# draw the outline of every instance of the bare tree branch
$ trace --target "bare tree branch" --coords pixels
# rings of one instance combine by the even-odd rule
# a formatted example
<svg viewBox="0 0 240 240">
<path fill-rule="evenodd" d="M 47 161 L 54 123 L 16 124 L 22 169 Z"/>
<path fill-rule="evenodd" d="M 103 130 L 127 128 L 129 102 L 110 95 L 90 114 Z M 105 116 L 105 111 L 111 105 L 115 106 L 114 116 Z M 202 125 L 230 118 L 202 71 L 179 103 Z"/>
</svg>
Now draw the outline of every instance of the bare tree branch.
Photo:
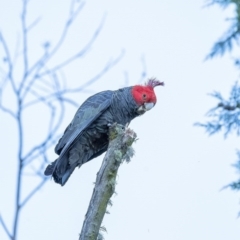
<svg viewBox="0 0 240 240">
<path fill-rule="evenodd" d="M 28 202 L 41 187 L 45 184 L 48 179 L 48 178 L 45 177 L 30 193 L 29 194 L 23 201 L 20 205 L 21 208 Z"/>
<path fill-rule="evenodd" d="M 95 32 L 92 38 L 84 48 L 76 54 L 51 69 L 40 74 L 39 73 L 39 72 L 42 68 L 46 66 L 46 64 L 55 54 L 61 47 L 65 39 L 70 26 L 76 18 L 80 11 L 84 7 L 84 3 L 83 3 L 78 6 L 77 10 L 70 15 L 60 38 L 54 49 L 49 53 L 48 53 L 45 48 L 45 52 L 43 56 L 32 66 L 26 74 L 25 77 L 21 83 L 19 89 L 22 93 L 22 98 L 24 99 L 32 85 L 40 78 L 43 76 L 48 75 L 51 73 L 63 68 L 64 67 L 70 63 L 78 58 L 83 56 L 89 49 L 92 45 L 93 44 L 102 28 L 103 23 L 102 21 L 100 25 Z M 25 85 L 27 79 L 26 77 L 30 75 L 31 72 L 35 70 L 36 69 L 35 73 L 30 81 L 26 87 Z M 28 34 L 25 30 L 24 35 Z"/>
<path fill-rule="evenodd" d="M 46 145 L 43 141 L 41 146 L 41 144 L 34 147 L 23 157 L 24 161 L 24 166 L 25 166 L 29 164 L 34 160 L 42 156 L 43 152 L 43 148 L 46 151 L 54 145 L 61 136 L 62 135 L 57 135 L 46 143 Z"/>
<path fill-rule="evenodd" d="M 12 117 L 16 119 L 16 115 L 8 108 L 4 107 L 0 102 L 0 110 L 2 110 L 2 111 L 7 113 L 11 115 Z"/>
<path fill-rule="evenodd" d="M 91 47 L 96 40 L 104 24 L 105 17 L 105 15 L 97 28 L 94 33 L 91 39 L 90 40 L 83 49 L 78 52 L 66 60 L 60 63 L 54 67 L 44 72 L 39 74 L 37 73 L 34 75 L 32 79 L 23 91 L 24 91 L 22 98 L 24 99 L 29 90 L 34 83 L 40 78 L 46 75 L 48 75 L 61 69 L 69 64 L 78 58 L 82 57 Z M 44 64 L 46 64 L 46 61 L 48 61 L 60 47 L 64 40 L 64 38 L 63 37 L 61 42 L 60 40 L 59 42 L 53 51 L 48 55 L 48 59 L 47 60 L 46 59 Z M 70 24 L 69 22 L 66 26 L 66 30 L 67 29 Z M 79 8 L 78 12 L 82 9 L 83 5 L 81 5 L 81 8 Z M 75 18 L 76 13 L 71 16 Z M 44 66 L 42 65 L 41 64 L 41 68 L 37 70 L 40 70 Z M 73 20 L 71 17 L 71 24 Z M 20 87 L 23 88 L 23 86 Z"/>
<path fill-rule="evenodd" d="M 80 1 L 72 0 L 67 19 L 60 35 L 55 44 L 51 47 L 49 42 L 44 43 L 43 48 L 43 52 L 32 65 L 31 54 L 29 50 L 30 31 L 35 28 L 41 19 L 41 17 L 37 17 L 34 21 L 29 24 L 27 20 L 28 18 L 29 0 L 22 0 L 22 6 L 20 20 L 21 26 L 19 36 L 16 41 L 16 45 L 11 58 L 10 46 L 4 37 L 2 32 L 0 32 L 0 45 L 3 49 L 3 63 L 0 67 L 1 80 L 0 85 L 0 111 L 11 115 L 14 119 L 17 127 L 18 143 L 16 186 L 15 209 L 13 219 L 13 229 L 9 231 L 0 215 L 0 221 L 6 233 L 11 240 L 17 240 L 17 234 L 18 230 L 20 213 L 23 207 L 29 202 L 39 189 L 43 187 L 47 180 L 43 174 L 43 169 L 48 162 L 49 164 L 48 152 L 49 148 L 53 146 L 59 137 L 58 131 L 61 126 L 67 103 L 77 108 L 79 104 L 74 101 L 69 94 L 74 93 L 92 91 L 87 88 L 97 81 L 116 65 L 124 55 L 124 51 L 120 55 L 106 63 L 98 73 L 80 86 L 76 88 L 67 88 L 66 79 L 64 75 L 63 68 L 86 54 L 91 48 L 97 39 L 104 25 L 105 15 L 94 31 L 92 36 L 86 44 L 74 54 L 65 59 L 61 59 L 57 64 L 50 67 L 48 65 L 49 61 L 61 50 L 64 43 L 68 36 L 70 28 L 76 20 L 84 6 L 86 2 Z M 49 119 L 43 139 L 38 142 L 33 142 L 32 146 L 23 148 L 25 141 L 25 110 L 31 111 L 30 107 L 36 104 L 40 104 L 47 110 L 43 113 L 49 115 Z M 28 194 L 23 200 L 21 197 L 24 181 L 23 180 L 28 174 L 41 180 Z M 11 92 L 16 102 L 16 108 L 10 108 L 4 101 L 5 94 L 3 94 L 7 88 L 9 83 Z M 15 74 L 22 66 L 22 76 L 14 78 Z M 20 68 L 19 67 L 18 62 L 20 62 Z"/>
<path fill-rule="evenodd" d="M 84 83 L 80 87 L 72 89 L 64 89 L 58 92 L 58 95 L 56 95 L 56 93 L 51 94 L 45 97 L 44 96 L 44 100 L 47 100 L 56 98 L 56 96 L 61 96 L 63 99 L 65 94 L 80 92 L 81 90 L 81 92 L 94 83 L 101 78 L 110 70 L 122 59 L 124 55 L 124 51 L 122 51 L 119 56 L 115 59 L 109 61 L 101 71 L 92 78 Z M 39 103 L 40 100 L 38 99 L 39 100 L 34 100 L 23 105 L 24 108 L 26 108 L 38 103 Z"/>
<path fill-rule="evenodd" d="M 131 146 L 136 139 L 136 135 L 133 131 L 118 124 L 114 124 L 114 125 L 110 127 L 110 131 L 109 136 L 110 140 L 107 152 L 105 156 L 101 167 L 97 175 L 97 177 L 91 200 L 86 214 L 79 240 L 96 240 L 98 236 L 102 221 L 104 216 L 106 212 L 107 206 L 115 190 L 117 172 L 120 165 L 124 160 L 129 161 L 132 156 L 133 156 L 134 152 Z"/>
<path fill-rule="evenodd" d="M 80 10 L 82 10 L 85 4 L 86 3 L 81 3 L 76 11 L 70 15 L 68 20 L 67 21 L 59 39 L 57 43 L 51 52 L 46 54 L 46 53 L 29 69 L 28 74 L 29 76 L 35 69 L 36 71 L 35 76 L 39 74 L 38 73 L 46 64 L 55 54 L 59 50 L 63 43 L 67 35 L 69 28 L 80 12 Z"/>
<path fill-rule="evenodd" d="M 41 17 L 39 17 L 35 19 L 26 29 L 27 33 L 28 32 L 38 24 L 41 19 Z"/>
<path fill-rule="evenodd" d="M 40 144 L 38 144 L 34 147 L 23 157 L 24 165 L 28 164 L 30 162 L 25 160 L 28 158 L 32 155 L 37 151 L 42 148 L 47 146 L 47 145 L 54 137 L 61 124 L 64 115 L 65 109 L 65 107 L 62 100 L 60 98 L 58 102 L 60 105 L 60 114 L 58 118 L 57 122 L 53 128 L 53 120 L 54 122 L 55 113 L 53 109 L 52 108 L 50 123 L 49 128 L 50 128 L 46 137 Z M 48 107 L 52 105 L 47 104 L 48 106 Z M 45 101 L 43 98 L 43 102 Z M 51 110 L 51 107 L 50 108 Z"/>
<path fill-rule="evenodd" d="M 8 64 L 8 78 L 9 78 L 14 92 L 16 93 L 17 91 L 14 80 L 13 79 L 12 72 L 13 74 L 13 66 L 9 50 L 8 46 L 4 38 L 2 33 L 0 31 L 0 40 L 2 43 L 3 48 L 6 55 L 5 59 Z"/>
<path fill-rule="evenodd" d="M 0 222 L 2 225 L 4 230 L 10 239 L 14 239 L 13 238 L 8 229 L 1 215 L 0 216 Z"/>
<path fill-rule="evenodd" d="M 77 2 L 73 0 L 71 6 L 70 5 L 69 17 L 68 21 L 65 23 L 68 25 L 72 24 L 72 23 L 76 18 L 85 5 L 85 2 L 80 2 L 79 5 L 75 11 L 74 10 L 74 4 Z"/>
<path fill-rule="evenodd" d="M 23 0 L 23 8 L 21 18 L 23 38 L 23 61 L 24 65 L 23 78 L 21 82 L 20 88 L 21 90 L 21 85 L 23 85 L 26 79 L 28 71 L 28 47 L 27 30 L 26 23 L 27 5 L 29 0 Z"/>
<path fill-rule="evenodd" d="M 77 53 L 72 56 L 63 62 L 57 65 L 51 69 L 45 72 L 36 75 L 37 78 L 41 77 L 52 72 L 54 72 L 66 66 L 70 63 L 78 58 L 82 57 L 90 48 L 96 40 L 104 24 L 105 16 L 104 16 L 98 27 L 94 33 L 91 39 L 82 50 L 81 50 Z"/>
<path fill-rule="evenodd" d="M 94 83 L 98 80 L 106 73 L 112 68 L 121 60 L 124 55 L 124 53 L 126 52 L 122 51 L 119 56 L 115 59 L 110 59 L 108 63 L 105 66 L 99 73 L 89 80 L 85 82 L 82 86 L 79 87 L 74 89 L 68 89 L 67 92 L 70 93 L 78 92 L 83 90 L 88 87 Z"/>
</svg>

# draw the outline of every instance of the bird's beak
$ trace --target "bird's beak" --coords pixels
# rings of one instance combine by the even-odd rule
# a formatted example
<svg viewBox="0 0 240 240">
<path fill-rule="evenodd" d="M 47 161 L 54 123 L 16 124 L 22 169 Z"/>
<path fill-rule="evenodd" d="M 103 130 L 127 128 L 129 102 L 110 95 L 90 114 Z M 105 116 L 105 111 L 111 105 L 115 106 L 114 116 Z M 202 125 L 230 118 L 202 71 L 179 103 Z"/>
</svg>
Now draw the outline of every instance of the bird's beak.
<svg viewBox="0 0 240 240">
<path fill-rule="evenodd" d="M 143 114 L 147 111 L 148 111 L 153 108 L 155 104 L 153 103 L 144 103 L 144 105 L 143 105 L 138 108 L 138 112 L 139 114 Z"/>
<path fill-rule="evenodd" d="M 144 103 L 144 106 L 146 110 L 147 111 L 153 108 L 154 107 L 154 103 Z"/>
</svg>

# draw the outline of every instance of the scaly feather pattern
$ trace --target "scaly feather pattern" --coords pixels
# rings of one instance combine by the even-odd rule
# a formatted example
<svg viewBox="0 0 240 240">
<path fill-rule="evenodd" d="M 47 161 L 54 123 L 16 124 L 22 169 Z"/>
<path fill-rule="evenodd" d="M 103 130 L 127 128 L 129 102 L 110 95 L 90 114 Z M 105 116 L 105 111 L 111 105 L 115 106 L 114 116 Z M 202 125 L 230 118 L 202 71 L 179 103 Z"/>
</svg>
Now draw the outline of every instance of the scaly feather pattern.
<svg viewBox="0 0 240 240">
<path fill-rule="evenodd" d="M 154 80 L 154 84 L 149 80 L 149 85 L 143 86 L 136 86 L 123 88 L 116 91 L 106 91 L 98 93 L 88 98 L 80 107 L 76 113 L 72 121 L 66 129 L 62 137 L 59 141 L 55 148 L 55 151 L 59 156 L 52 164 L 48 165 L 45 171 L 45 175 L 52 175 L 56 183 L 64 185 L 76 167 L 79 167 L 83 164 L 97 157 L 106 151 L 108 146 L 108 126 L 116 122 L 123 125 L 131 122 L 134 118 L 144 113 L 151 108 L 145 104 L 150 103 L 152 108 L 156 102 L 156 97 L 153 90 L 153 85 L 161 82 Z"/>
</svg>

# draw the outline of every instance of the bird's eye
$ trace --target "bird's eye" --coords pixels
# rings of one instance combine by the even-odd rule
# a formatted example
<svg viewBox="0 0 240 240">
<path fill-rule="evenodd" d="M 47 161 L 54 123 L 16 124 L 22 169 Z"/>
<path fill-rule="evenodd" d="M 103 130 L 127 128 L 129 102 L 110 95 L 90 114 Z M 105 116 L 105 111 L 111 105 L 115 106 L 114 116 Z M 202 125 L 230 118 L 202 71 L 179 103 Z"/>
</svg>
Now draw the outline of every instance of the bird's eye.
<svg viewBox="0 0 240 240">
<path fill-rule="evenodd" d="M 143 94 L 143 98 L 145 99 L 146 98 L 146 94 Z"/>
</svg>

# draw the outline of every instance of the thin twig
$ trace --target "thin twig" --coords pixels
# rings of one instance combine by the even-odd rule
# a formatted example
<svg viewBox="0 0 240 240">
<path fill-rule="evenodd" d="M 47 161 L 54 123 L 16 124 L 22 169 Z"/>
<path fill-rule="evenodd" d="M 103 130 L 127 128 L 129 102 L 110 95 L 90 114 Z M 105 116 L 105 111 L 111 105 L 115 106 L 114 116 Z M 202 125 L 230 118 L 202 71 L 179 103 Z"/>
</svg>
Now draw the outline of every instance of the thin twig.
<svg viewBox="0 0 240 240">
<path fill-rule="evenodd" d="M 37 145 L 30 150 L 23 158 L 24 162 L 24 166 L 25 165 L 29 163 L 29 161 L 26 162 L 27 159 L 37 151 L 43 147 L 45 147 L 48 143 L 50 141 L 54 138 L 54 136 L 59 128 L 61 124 L 64 115 L 65 109 L 65 107 L 63 101 L 60 99 L 58 99 L 58 103 L 60 104 L 60 114 L 57 122 L 54 127 L 51 127 L 50 131 L 49 129 L 49 133 L 46 137 L 42 142 L 42 143 Z M 51 117 L 50 126 L 51 126 L 54 120 L 53 119 L 54 115 L 55 116 L 52 112 Z M 46 103 L 48 107 L 50 106 L 48 102 L 47 104 L 44 99 L 41 100 Z"/>
<path fill-rule="evenodd" d="M 10 54 L 9 49 L 5 40 L 2 33 L 0 31 L 0 40 L 2 43 L 2 45 L 6 55 L 6 59 L 8 64 L 8 78 L 9 78 L 14 92 L 16 93 L 17 91 L 14 80 L 13 79 L 12 72 L 13 74 L 13 66 Z"/>
<path fill-rule="evenodd" d="M 4 107 L 0 102 L 0 109 L 5 112 L 9 114 L 15 119 L 17 118 L 15 114 L 14 115 L 14 111 L 13 113 L 9 108 Z"/>
<path fill-rule="evenodd" d="M 30 193 L 23 201 L 20 206 L 21 207 L 23 207 L 32 197 L 46 182 L 48 179 L 49 178 L 45 178 L 39 183 L 41 184 L 36 185 L 38 186 L 34 188 Z"/>
<path fill-rule="evenodd" d="M 39 78 L 52 72 L 55 72 L 60 69 L 66 66 L 70 63 L 78 58 L 82 57 L 90 48 L 96 40 L 104 24 L 105 18 L 105 14 L 103 18 L 100 23 L 100 24 L 94 33 L 91 39 L 82 50 L 81 50 L 76 54 L 75 54 L 66 60 L 47 71 L 44 72 L 37 75 L 35 76 L 38 78 Z"/>
<path fill-rule="evenodd" d="M 20 89 L 21 89 L 25 82 L 27 78 L 28 72 L 28 41 L 27 37 L 28 34 L 26 24 L 27 6 L 28 0 L 23 0 L 23 9 L 21 17 L 22 28 L 23 38 L 23 58 L 24 68 L 23 77 L 20 85 Z"/>
<path fill-rule="evenodd" d="M 52 138 L 52 139 L 48 141 L 48 143 L 40 145 L 37 147 L 32 148 L 32 150 L 30 150 L 28 154 L 24 157 L 24 166 L 28 165 L 29 164 L 34 160 L 42 156 L 42 151 L 43 153 L 42 149 L 45 149 L 46 151 L 54 145 L 61 136 L 62 135 L 58 135 Z"/>
<path fill-rule="evenodd" d="M 8 229 L 1 215 L 0 216 L 0 223 L 2 224 L 3 228 L 10 239 L 14 239 L 13 238 Z"/>
<path fill-rule="evenodd" d="M 71 15 L 67 21 L 63 30 L 57 43 L 51 52 L 46 54 L 46 53 L 38 60 L 37 61 L 28 71 L 28 75 L 29 75 L 34 71 L 36 71 L 35 76 L 39 74 L 38 73 L 46 64 L 55 54 L 57 52 L 58 52 L 63 43 L 67 35 L 69 28 L 73 22 L 76 18 L 76 15 Z M 80 11 L 84 6 L 84 3 L 82 3 L 79 7 L 77 11 L 78 11 L 78 15 Z M 34 76 L 33 79 L 35 78 Z"/>
<path fill-rule="evenodd" d="M 63 98 L 64 98 L 63 96 L 67 94 L 74 93 L 82 91 L 94 83 L 101 78 L 110 70 L 122 59 L 124 55 L 124 51 L 122 51 L 119 56 L 115 59 L 108 62 L 102 70 L 92 78 L 84 83 L 84 84 L 77 88 L 71 89 L 64 89 L 58 92 L 58 95 L 56 95 L 56 93 L 51 94 L 43 98 L 46 100 L 48 100 L 56 98 L 56 96 L 60 96 Z M 37 99 L 39 100 L 34 100 L 23 105 L 24 108 L 26 108 L 36 104 L 41 100 Z"/>
<path fill-rule="evenodd" d="M 38 24 L 41 19 L 41 17 L 39 17 L 35 19 L 26 29 L 27 33 L 28 32 Z"/>
<path fill-rule="evenodd" d="M 20 202 L 20 198 L 22 183 L 22 179 L 23 161 L 22 157 L 23 147 L 23 132 L 22 115 L 22 111 L 21 106 L 20 99 L 18 99 L 18 106 L 17 123 L 19 143 L 18 158 L 17 178 L 16 190 L 16 194 L 15 207 L 16 208 L 14 217 L 13 232 L 13 239 L 16 239 L 17 235 L 18 226 L 20 210 L 21 209 Z"/>
</svg>

